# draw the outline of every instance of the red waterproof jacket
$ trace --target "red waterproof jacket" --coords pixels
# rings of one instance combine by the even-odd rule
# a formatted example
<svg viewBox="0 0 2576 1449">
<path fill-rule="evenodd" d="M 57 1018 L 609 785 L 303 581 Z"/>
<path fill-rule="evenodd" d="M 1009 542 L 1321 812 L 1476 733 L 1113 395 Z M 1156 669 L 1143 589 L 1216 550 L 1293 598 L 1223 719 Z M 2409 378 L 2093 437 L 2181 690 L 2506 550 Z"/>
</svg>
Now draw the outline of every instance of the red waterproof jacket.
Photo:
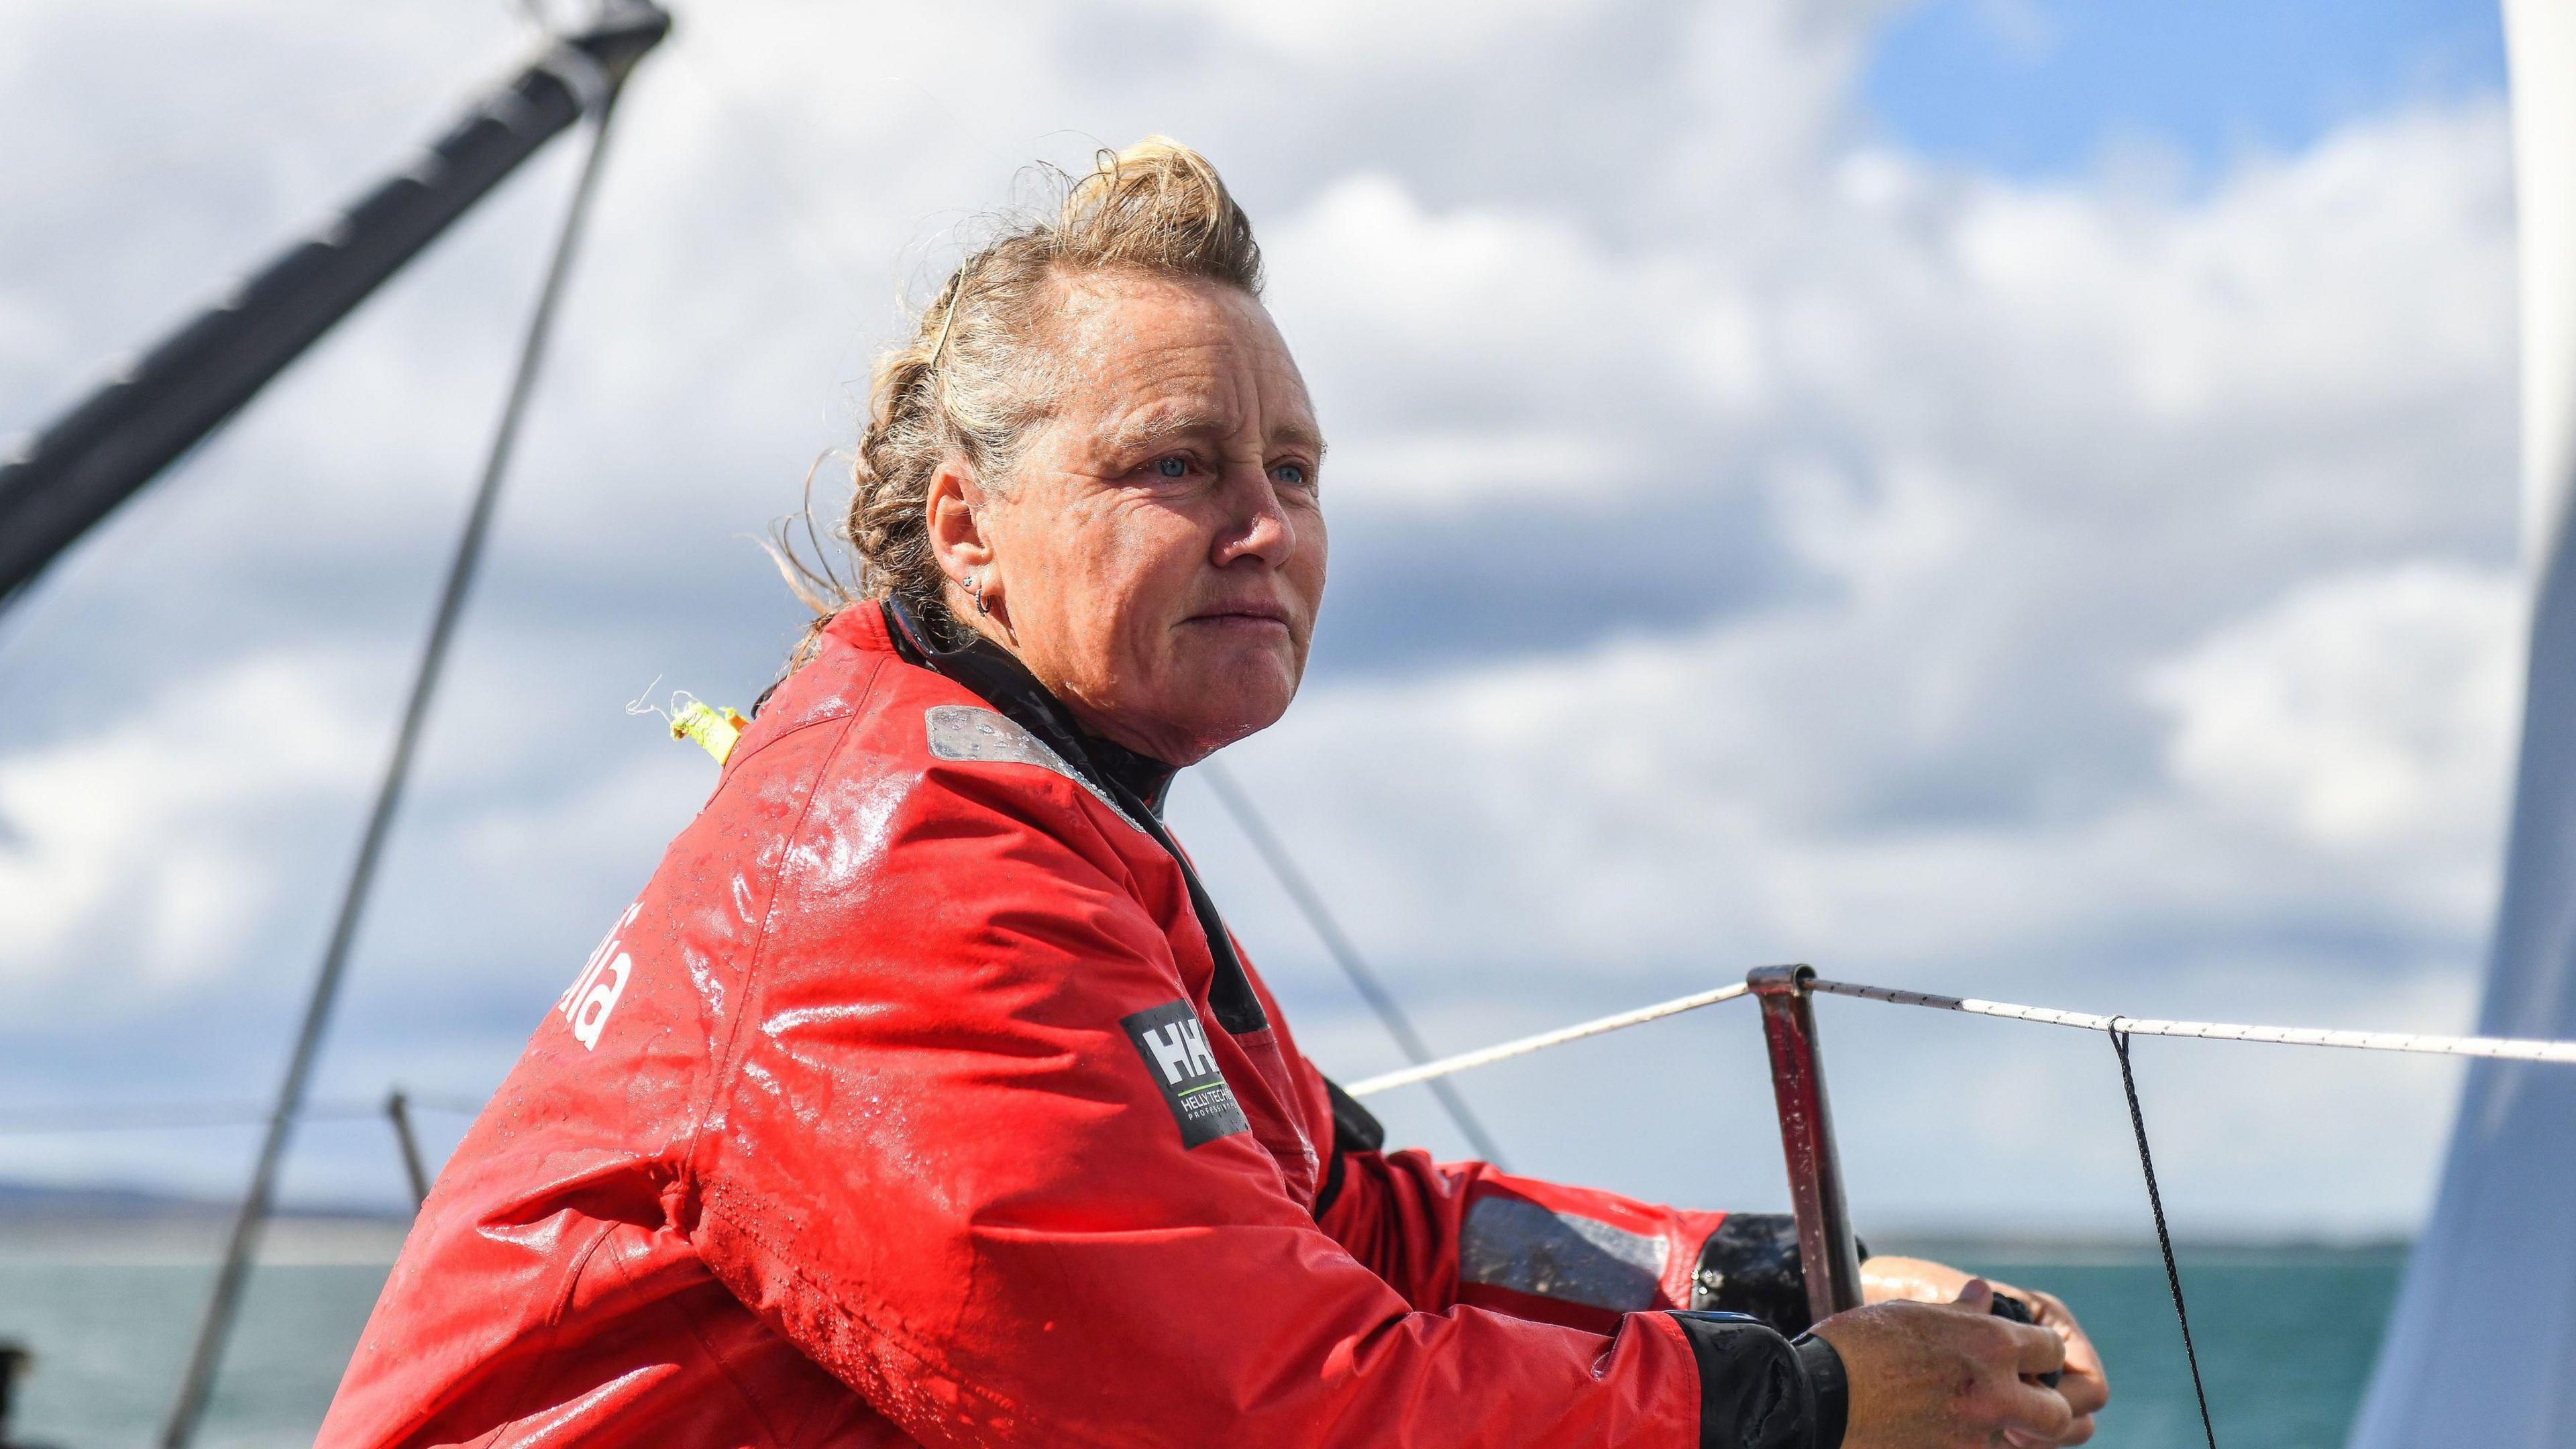
<svg viewBox="0 0 2576 1449">
<path fill-rule="evenodd" d="M 1724 1274 L 1702 1264 L 1726 1220 L 1378 1149 L 1369 1120 L 1309 1065 L 1154 815 L 1162 785 L 1152 764 L 1080 735 L 1000 650 L 931 652 L 899 607 L 846 609 L 733 750 L 714 794 L 580 973 L 441 1175 L 387 1283 L 319 1437 L 325 1449 L 404 1445 L 947 1446 L 1709 1445 L 1833 1449 L 1842 1413 L 1832 1350 L 1730 1314 L 1696 1314 Z"/>
</svg>

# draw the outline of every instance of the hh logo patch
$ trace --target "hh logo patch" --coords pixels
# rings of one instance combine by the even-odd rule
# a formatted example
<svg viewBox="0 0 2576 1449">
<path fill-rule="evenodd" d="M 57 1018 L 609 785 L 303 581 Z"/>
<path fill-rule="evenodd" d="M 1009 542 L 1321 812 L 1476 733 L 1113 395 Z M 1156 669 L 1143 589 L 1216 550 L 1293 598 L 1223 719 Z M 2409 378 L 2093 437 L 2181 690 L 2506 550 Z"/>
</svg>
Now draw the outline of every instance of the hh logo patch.
<svg viewBox="0 0 2576 1449">
<path fill-rule="evenodd" d="M 1187 1001 L 1176 1001 L 1124 1017 L 1121 1022 L 1176 1119 L 1185 1148 L 1192 1148 L 1219 1137 L 1249 1130 L 1249 1124 L 1218 1067 L 1200 1021 Z"/>
</svg>

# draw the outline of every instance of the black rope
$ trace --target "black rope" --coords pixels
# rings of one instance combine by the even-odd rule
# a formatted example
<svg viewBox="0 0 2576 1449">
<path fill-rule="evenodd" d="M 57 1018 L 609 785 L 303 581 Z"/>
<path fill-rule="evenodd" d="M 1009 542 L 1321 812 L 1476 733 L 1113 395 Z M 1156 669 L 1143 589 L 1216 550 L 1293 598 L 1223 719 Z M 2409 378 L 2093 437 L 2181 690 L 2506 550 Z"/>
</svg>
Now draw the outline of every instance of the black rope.
<svg viewBox="0 0 2576 1449">
<path fill-rule="evenodd" d="M 1209 785 L 1361 997 L 1414 1066 L 1427 1065 L 1434 1056 L 1384 982 L 1363 960 L 1247 795 L 1217 761 L 1207 761 L 1201 770 Z M 1426 1084 L 1479 1157 L 1495 1167 L 1508 1169 L 1499 1147 L 1450 1081 L 1436 1078 Z"/>
<path fill-rule="evenodd" d="M 2130 1058 L 2129 1034 L 2120 1029 L 2119 1018 L 2114 1018 L 2108 1033 L 2115 1049 L 2165 1270 L 2208 1448 L 2216 1449 L 2215 1434 L 2193 1342 L 2178 1267 L 2157 1183 Z"/>
</svg>

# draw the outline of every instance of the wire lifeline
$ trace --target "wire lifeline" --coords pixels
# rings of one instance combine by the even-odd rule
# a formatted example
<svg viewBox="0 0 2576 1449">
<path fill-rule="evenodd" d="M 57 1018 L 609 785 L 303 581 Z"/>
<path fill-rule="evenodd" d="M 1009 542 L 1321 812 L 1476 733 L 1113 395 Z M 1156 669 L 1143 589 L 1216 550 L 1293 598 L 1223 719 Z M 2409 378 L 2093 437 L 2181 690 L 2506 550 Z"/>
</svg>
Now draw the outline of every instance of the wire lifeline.
<svg viewBox="0 0 2576 1449">
<path fill-rule="evenodd" d="M 1370 1077 L 1344 1087 L 1352 1097 L 1363 1097 L 1411 1084 L 1424 1082 L 1574 1041 L 1643 1024 L 1748 995 L 1749 987 L 1741 981 L 1727 986 L 1521 1038 L 1413 1067 Z"/>
<path fill-rule="evenodd" d="M 612 82 L 596 104 L 591 147 L 572 193 L 521 346 L 518 364 L 414 674 L 412 689 L 352 866 L 324 956 L 248 1189 L 236 1214 L 221 1267 L 160 1443 L 164 1449 L 186 1449 L 205 1410 L 248 1276 L 250 1257 L 273 1196 L 275 1179 L 300 1110 L 381 853 L 390 830 L 498 500 L 499 492 L 600 173 L 621 83 Z"/>
<path fill-rule="evenodd" d="M 2094 1031 L 2108 1031 L 2116 1021 L 2124 1034 L 2230 1041 L 2576 1064 L 2576 1041 L 2366 1031 L 2154 1019 L 2134 1019 L 1816 979 L 1810 983 L 1811 990 L 1864 999 Z"/>
<path fill-rule="evenodd" d="M 2116 1019 L 2123 1034 L 2464 1055 L 2549 1062 L 2576 1062 L 2576 1042 L 2332 1031 L 2320 1028 L 2259 1027 L 2220 1023 L 2165 1022 L 2084 1014 L 1816 979 L 1810 989 L 1876 1001 L 2103 1031 Z M 1363 1079 L 1349 1089 L 1357 1097 L 1439 1079 L 1469 1069 L 1714 1004 L 1744 994 L 1742 985 L 1732 985 Z M 251 1104 L 120 1103 L 68 1110 L 0 1113 L 0 1135 L 255 1125 L 269 1120 L 269 1111 Z M 300 1120 L 370 1119 L 381 1111 L 380 1103 L 348 1101 L 306 1105 Z M 486 1104 L 465 1094 L 409 1094 L 412 1107 L 474 1115 Z"/>
<path fill-rule="evenodd" d="M 2116 1054 L 2161 1253 L 2208 1449 L 2217 1449 L 2214 1430 L 2190 1328 L 2177 1262 L 2154 1170 L 2130 1057 L 2129 1034 L 2120 1024 L 2125 1018 L 2113 1017 L 2106 1030 Z"/>
<path fill-rule="evenodd" d="M 1212 760 L 1203 767 L 1208 784 L 1355 989 L 1417 1069 L 1431 1061 L 1430 1049 L 1383 981 L 1358 953 L 1247 794 L 1220 764 Z M 1509 1170 L 1498 1144 L 1453 1085 L 1440 1078 L 1425 1078 L 1439 1103 L 1479 1157 L 1497 1168 Z"/>
</svg>

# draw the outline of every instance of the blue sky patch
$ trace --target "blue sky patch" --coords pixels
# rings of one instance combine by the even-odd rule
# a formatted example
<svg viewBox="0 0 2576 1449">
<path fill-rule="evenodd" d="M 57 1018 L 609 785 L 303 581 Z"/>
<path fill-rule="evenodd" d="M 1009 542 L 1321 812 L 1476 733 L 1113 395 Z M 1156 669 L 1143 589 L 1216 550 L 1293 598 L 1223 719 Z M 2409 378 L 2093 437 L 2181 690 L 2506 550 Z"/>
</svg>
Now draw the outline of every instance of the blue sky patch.
<svg viewBox="0 0 2576 1449">
<path fill-rule="evenodd" d="M 2030 179 L 2084 172 L 2128 149 L 2178 158 L 2192 181 L 2205 181 L 2246 151 L 2295 152 L 2340 123 L 2414 101 L 2504 90 L 2505 68 L 2500 9 L 2492 0 L 2374 0 L 2358 5 L 2318 0 L 2133 0 L 2112 4 L 2051 0 L 1930 0 L 1887 25 L 1861 82 L 1866 112 L 1898 140 L 1937 158 Z"/>
</svg>

